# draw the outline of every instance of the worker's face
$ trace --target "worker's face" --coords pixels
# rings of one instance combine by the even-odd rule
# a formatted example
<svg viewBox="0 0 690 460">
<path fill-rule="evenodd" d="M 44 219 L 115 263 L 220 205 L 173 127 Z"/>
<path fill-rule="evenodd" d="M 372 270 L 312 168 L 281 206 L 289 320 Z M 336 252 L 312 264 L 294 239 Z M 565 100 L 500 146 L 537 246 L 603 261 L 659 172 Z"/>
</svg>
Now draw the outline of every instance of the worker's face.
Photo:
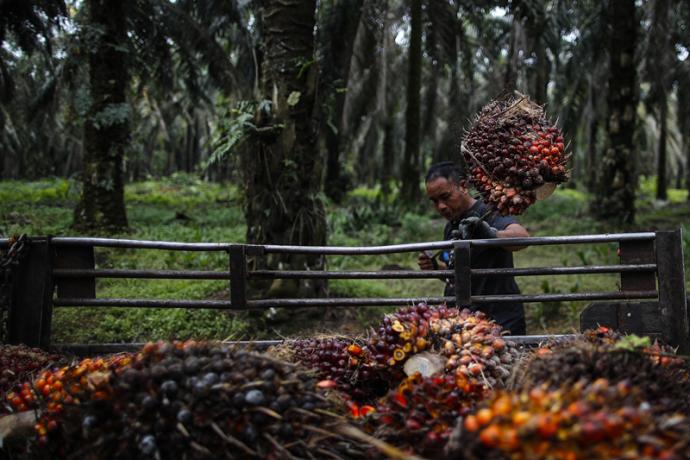
<svg viewBox="0 0 690 460">
<path fill-rule="evenodd" d="M 465 210 L 467 199 L 467 189 L 462 185 L 454 182 L 442 177 L 439 177 L 426 183 L 426 187 L 427 195 L 430 200 L 439 214 L 448 220 L 452 220 L 459 217 Z"/>
</svg>

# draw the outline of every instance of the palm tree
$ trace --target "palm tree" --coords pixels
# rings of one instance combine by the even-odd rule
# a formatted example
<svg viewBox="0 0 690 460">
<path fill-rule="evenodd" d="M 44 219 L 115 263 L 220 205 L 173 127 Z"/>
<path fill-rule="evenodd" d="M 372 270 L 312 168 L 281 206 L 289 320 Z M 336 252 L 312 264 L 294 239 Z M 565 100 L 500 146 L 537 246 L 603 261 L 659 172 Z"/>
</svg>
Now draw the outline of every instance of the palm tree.
<svg viewBox="0 0 690 460">
<path fill-rule="evenodd" d="M 675 51 L 671 41 L 670 4 L 669 0 L 654 0 L 648 4 L 650 20 L 650 28 L 646 45 L 645 75 L 652 85 L 645 101 L 651 110 L 656 113 L 659 130 L 657 153 L 656 198 L 660 200 L 667 200 L 667 145 L 668 123 L 668 97 L 673 81 L 673 63 L 675 59 Z"/>
<path fill-rule="evenodd" d="M 270 101 L 270 105 L 265 104 L 257 111 L 254 123 L 256 127 L 255 150 L 245 152 L 241 163 L 246 191 L 245 210 L 248 242 L 261 244 L 324 245 L 326 240 L 326 225 L 324 209 L 320 196 L 322 163 L 316 149 L 316 125 L 313 120 L 316 69 L 314 65 L 314 51 L 315 1 L 266 0 L 261 11 L 263 50 L 260 91 L 262 98 Z M 319 268 L 323 263 L 321 259 L 299 255 L 279 255 L 268 259 L 268 266 L 276 267 L 281 263 L 288 267 Z M 319 293 L 324 286 L 305 282 L 281 295 L 299 294 L 306 295 Z"/>
<path fill-rule="evenodd" d="M 126 100 L 126 94 L 129 84 L 129 59 L 124 44 L 126 40 L 126 7 L 124 3 L 104 0 L 90 0 L 87 4 L 89 15 L 89 25 L 95 32 L 89 55 L 89 76 L 91 95 L 91 107 L 84 134 L 85 149 L 82 174 L 82 193 L 80 201 L 75 210 L 75 226 L 111 230 L 118 230 L 128 226 L 124 198 L 123 163 L 129 136 L 129 124 L 131 109 Z"/>
<path fill-rule="evenodd" d="M 608 110 L 606 129 L 608 137 L 607 146 L 601 161 L 601 173 L 597 194 L 598 201 L 592 205 L 594 213 L 600 217 L 614 219 L 624 223 L 634 223 L 635 210 L 636 174 L 635 176 L 636 151 L 633 139 L 635 131 L 637 98 L 635 54 L 638 24 L 634 0 L 617 0 L 608 2 L 606 19 L 609 25 L 609 34 L 608 49 L 610 62 L 607 94 Z"/>
<path fill-rule="evenodd" d="M 240 45 L 242 60 L 233 67 L 228 53 L 221 42 L 233 27 L 239 24 L 239 36 L 248 35 L 241 24 L 242 18 L 234 2 L 213 1 L 201 3 L 190 0 L 171 2 L 167 0 L 138 0 L 128 3 L 91 0 L 86 4 L 89 18 L 84 30 L 89 51 L 90 86 L 92 106 L 86 123 L 81 198 L 75 210 L 75 225 L 82 228 L 116 230 L 128 226 L 124 201 L 124 160 L 131 134 L 130 125 L 132 110 L 126 96 L 131 83 L 130 76 L 135 72 L 141 82 L 154 81 L 164 93 L 176 84 L 175 77 L 179 76 L 184 83 L 190 104 L 180 113 L 187 118 L 187 148 L 175 150 L 182 153 L 175 161 L 175 168 L 190 170 L 198 160 L 199 141 L 193 129 L 197 121 L 193 105 L 206 97 L 205 86 L 209 81 L 227 93 L 249 86 L 254 77 L 252 61 L 252 53 Z M 238 39 L 239 45 L 248 44 L 248 40 Z"/>
<path fill-rule="evenodd" d="M 404 203 L 409 204 L 415 203 L 419 198 L 420 158 L 420 98 L 422 63 L 422 0 L 411 0 L 410 13 L 411 20 L 407 83 L 407 99 L 405 131 L 405 149 L 401 172 L 401 198 Z"/>
</svg>

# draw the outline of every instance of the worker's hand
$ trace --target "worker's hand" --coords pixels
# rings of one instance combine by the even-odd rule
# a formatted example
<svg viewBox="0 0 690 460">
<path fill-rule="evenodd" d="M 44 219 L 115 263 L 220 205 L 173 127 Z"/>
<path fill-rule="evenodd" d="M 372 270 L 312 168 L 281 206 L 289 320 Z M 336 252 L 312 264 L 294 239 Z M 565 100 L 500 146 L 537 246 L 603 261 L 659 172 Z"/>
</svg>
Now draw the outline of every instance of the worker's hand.
<svg viewBox="0 0 690 460">
<path fill-rule="evenodd" d="M 459 229 L 461 233 L 462 239 L 491 239 L 497 237 L 497 229 L 491 226 L 485 221 L 479 217 L 474 216 L 462 220 L 459 225 Z"/>
<path fill-rule="evenodd" d="M 431 270 L 439 268 L 438 263 L 435 259 L 426 254 L 426 252 L 420 252 L 418 256 L 418 264 L 421 270 Z"/>
</svg>

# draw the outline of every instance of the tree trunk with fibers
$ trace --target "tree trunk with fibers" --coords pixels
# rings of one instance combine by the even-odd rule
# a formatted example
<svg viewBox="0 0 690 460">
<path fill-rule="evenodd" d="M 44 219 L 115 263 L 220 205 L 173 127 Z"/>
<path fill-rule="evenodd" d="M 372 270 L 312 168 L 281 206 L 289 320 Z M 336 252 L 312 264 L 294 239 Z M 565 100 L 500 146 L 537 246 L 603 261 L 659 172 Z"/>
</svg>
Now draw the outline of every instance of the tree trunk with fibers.
<svg viewBox="0 0 690 460">
<path fill-rule="evenodd" d="M 637 38 L 637 22 L 634 0 L 609 1 L 607 12 L 607 19 L 610 31 L 608 46 L 610 61 L 607 98 L 608 108 L 606 127 L 608 137 L 606 149 L 603 153 L 601 161 L 601 173 L 598 189 L 598 200 L 591 206 L 594 213 L 601 218 L 607 218 L 626 223 L 634 223 L 635 213 L 636 173 L 635 175 L 636 149 L 633 141 L 635 129 L 637 98 L 636 80 L 635 49 Z"/>
<path fill-rule="evenodd" d="M 261 106 L 257 111 L 255 121 L 257 128 L 256 149 L 247 149 L 240 160 L 245 184 L 245 214 L 247 226 L 247 242 L 256 244 L 321 245 L 326 244 L 326 224 L 323 204 L 319 196 L 322 166 L 316 147 L 316 133 L 313 119 L 315 84 L 314 47 L 315 1 L 283 0 L 269 0 L 263 3 L 262 14 L 264 49 L 261 72 L 261 91 L 263 98 L 271 101 L 270 107 Z M 276 280 L 266 294 L 271 297 L 315 296 L 324 294 L 325 283 L 309 281 Z M 319 269 L 323 267 L 323 258 L 296 254 L 276 254 L 264 259 L 268 268 Z"/>
<path fill-rule="evenodd" d="M 402 181 L 401 188 L 401 198 L 404 203 L 410 205 L 420 200 L 420 189 L 419 185 L 420 173 L 419 159 L 420 155 L 420 103 L 422 52 L 422 5 L 421 0 L 411 0 L 411 25 L 409 55 L 409 64 L 407 88 L 407 98 L 404 159 L 402 166 L 401 177 Z"/>
<path fill-rule="evenodd" d="M 128 227 L 124 200 L 123 167 L 125 151 L 129 142 L 131 109 L 126 100 L 126 93 L 129 83 L 127 52 L 123 49 L 126 38 L 126 3 L 101 0 L 88 0 L 88 7 L 91 27 L 98 31 L 89 56 L 89 75 L 91 94 L 91 109 L 85 126 L 84 139 L 85 144 L 82 177 L 83 189 L 81 199 L 75 210 L 75 225 L 82 228 L 116 230 Z"/>
</svg>

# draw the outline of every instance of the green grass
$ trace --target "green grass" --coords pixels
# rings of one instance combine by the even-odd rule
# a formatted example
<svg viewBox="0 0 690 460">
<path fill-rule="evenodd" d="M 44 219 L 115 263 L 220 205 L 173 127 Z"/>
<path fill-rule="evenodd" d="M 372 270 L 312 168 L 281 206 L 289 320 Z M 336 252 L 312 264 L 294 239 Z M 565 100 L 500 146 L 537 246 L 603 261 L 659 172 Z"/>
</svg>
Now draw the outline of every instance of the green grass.
<svg viewBox="0 0 690 460">
<path fill-rule="evenodd" d="M 241 193 L 234 185 L 205 183 L 192 176 L 179 174 L 163 180 L 140 182 L 126 186 L 127 209 L 131 230 L 114 237 L 193 242 L 244 242 L 246 229 L 241 208 Z M 178 338 L 253 338 L 276 335 L 272 325 L 259 321 L 250 315 L 208 310 L 104 308 L 57 308 L 53 320 L 53 341 L 60 343 L 93 342 L 123 342 Z M 349 194 L 343 206 L 328 205 L 329 245 L 365 246 L 441 240 L 444 223 L 430 209 L 422 213 L 404 212 L 390 196 L 385 200 L 377 189 L 358 188 Z M 690 221 L 690 209 L 686 203 L 687 192 L 669 189 L 670 200 L 662 205 L 653 200 L 653 180 L 643 180 L 640 187 L 637 222 L 634 226 L 616 227 L 592 220 L 588 214 L 589 198 L 586 193 L 572 189 L 560 189 L 548 200 L 535 204 L 519 220 L 534 236 L 567 235 L 676 228 Z M 80 235 L 71 226 L 73 208 L 78 196 L 78 188 L 71 180 L 55 179 L 32 182 L 0 181 L 0 234 L 27 233 L 31 235 Z M 227 283 L 220 281 L 99 279 L 97 286 L 98 297 L 189 299 L 228 298 Z M 124 268 L 224 270 L 228 262 L 226 253 L 99 249 L 96 253 L 97 267 L 102 268 Z M 617 262 L 616 246 L 604 245 L 534 246 L 514 254 L 515 265 L 521 267 L 592 265 Z M 397 297 L 442 295 L 443 283 L 434 280 L 332 280 L 329 286 L 331 297 Z M 614 274 L 517 278 L 522 291 L 527 294 L 617 290 L 619 280 Z M 555 302 L 548 304 L 527 305 L 528 333 L 565 332 L 577 329 L 583 302 Z M 374 270 L 395 268 L 416 269 L 416 253 L 381 256 L 332 256 L 327 261 L 328 269 Z M 303 331 L 344 329 L 356 333 L 377 322 L 381 314 L 393 308 L 335 309 L 330 320 L 304 326 Z M 685 253 L 687 258 L 690 232 L 685 232 Z"/>
</svg>

